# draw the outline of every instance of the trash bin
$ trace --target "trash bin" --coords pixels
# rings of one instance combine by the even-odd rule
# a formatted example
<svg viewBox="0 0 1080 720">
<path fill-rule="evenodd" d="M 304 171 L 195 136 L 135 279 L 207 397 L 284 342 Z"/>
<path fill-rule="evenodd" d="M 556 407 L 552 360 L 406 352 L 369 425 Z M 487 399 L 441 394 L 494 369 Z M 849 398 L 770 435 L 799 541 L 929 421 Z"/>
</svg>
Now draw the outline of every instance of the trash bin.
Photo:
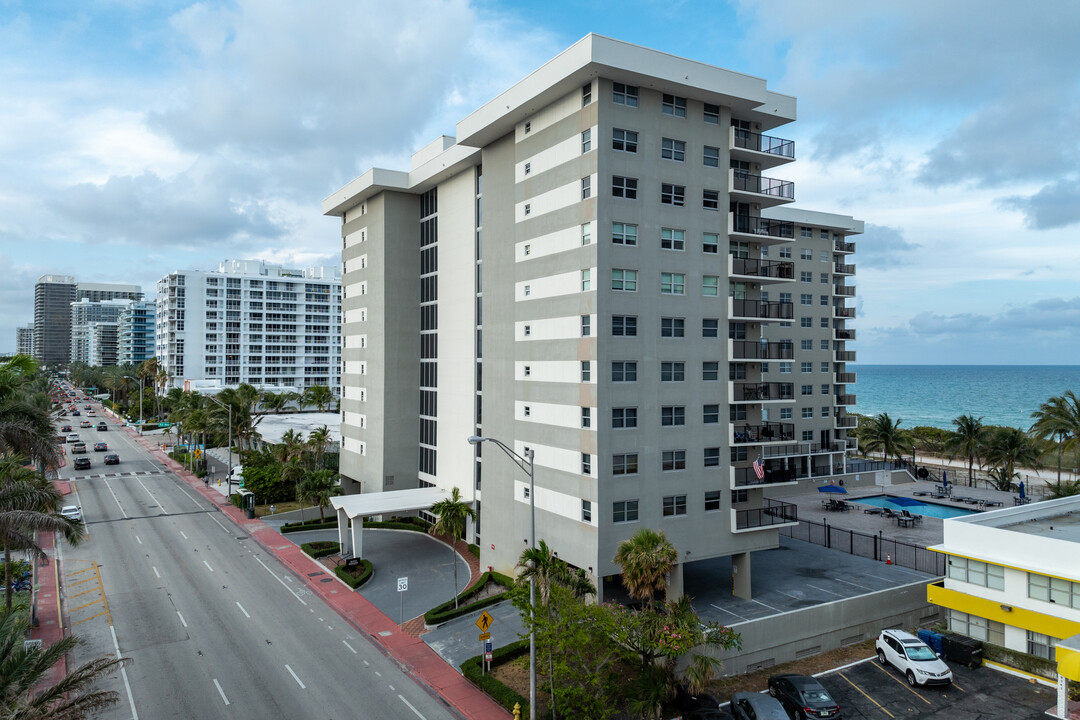
<svg viewBox="0 0 1080 720">
<path fill-rule="evenodd" d="M 982 665 L 982 642 L 957 634 L 947 634 L 942 637 L 942 643 L 945 659 L 966 665 L 973 669 Z"/>
<path fill-rule="evenodd" d="M 917 633 L 918 638 L 933 650 L 934 653 L 940 657 L 943 656 L 943 648 L 942 635 L 934 631 L 927 629 L 919 629 Z"/>
</svg>

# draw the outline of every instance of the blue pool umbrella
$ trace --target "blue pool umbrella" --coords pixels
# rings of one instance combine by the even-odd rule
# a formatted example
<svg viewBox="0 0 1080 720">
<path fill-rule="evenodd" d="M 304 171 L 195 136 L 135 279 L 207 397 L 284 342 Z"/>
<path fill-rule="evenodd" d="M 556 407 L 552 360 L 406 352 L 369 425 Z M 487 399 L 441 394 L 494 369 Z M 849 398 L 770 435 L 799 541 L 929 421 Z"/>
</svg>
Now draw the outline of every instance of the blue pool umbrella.
<svg viewBox="0 0 1080 720">
<path fill-rule="evenodd" d="M 892 504 L 902 507 L 911 507 L 924 506 L 925 504 L 912 498 L 900 496 L 902 497 L 890 497 L 889 499 Z"/>
<path fill-rule="evenodd" d="M 942 474 L 942 484 L 947 486 L 948 484 L 947 474 L 947 470 L 943 469 Z"/>
<path fill-rule="evenodd" d="M 1026 495 L 1025 494 L 1025 485 L 1023 481 L 1022 480 L 1019 484 L 1019 497 L 1023 499 Z"/>
<path fill-rule="evenodd" d="M 847 490 L 843 487 L 835 485 L 823 485 L 818 487 L 818 491 L 822 493 L 833 493 L 846 494 Z"/>
</svg>

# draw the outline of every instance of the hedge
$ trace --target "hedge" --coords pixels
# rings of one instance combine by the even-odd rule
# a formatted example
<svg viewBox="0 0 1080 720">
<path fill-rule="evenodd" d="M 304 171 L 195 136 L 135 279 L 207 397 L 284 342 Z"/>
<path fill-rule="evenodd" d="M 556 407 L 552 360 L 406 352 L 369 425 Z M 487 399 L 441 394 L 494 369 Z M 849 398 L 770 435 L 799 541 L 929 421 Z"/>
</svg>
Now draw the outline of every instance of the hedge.
<svg viewBox="0 0 1080 720">
<path fill-rule="evenodd" d="M 469 550 L 475 557 L 480 558 L 480 550 L 478 545 L 474 544 L 469 544 L 468 547 Z"/>
<path fill-rule="evenodd" d="M 510 712 L 513 712 L 514 704 L 520 704 L 521 717 L 529 717 L 529 705 L 528 700 L 515 691 L 498 680 L 491 674 L 484 674 L 482 670 L 482 654 L 471 658 L 460 665 L 463 675 Z M 492 666 L 508 662 L 529 652 L 529 640 L 521 640 L 494 650 L 492 658 Z"/>
<path fill-rule="evenodd" d="M 336 542 L 322 541 L 315 541 L 301 544 L 301 549 L 313 558 L 318 558 L 339 553 L 340 548 L 340 544 Z"/>
<path fill-rule="evenodd" d="M 491 580 L 508 589 L 513 585 L 513 579 L 499 573 L 489 571 L 484 573 L 475 584 L 461 593 L 457 598 L 459 605 L 455 610 L 453 599 L 444 603 L 426 612 L 424 617 L 427 624 L 432 625 L 442 623 L 498 603 L 505 599 L 506 592 L 499 593 L 493 596 L 472 603 L 468 603 L 469 598 L 475 597 Z"/>
<path fill-rule="evenodd" d="M 431 525 L 417 518 L 403 518 L 384 522 L 365 522 L 363 527 L 374 529 L 393 529 L 426 532 Z M 280 532 L 284 533 L 313 530 L 332 529 L 337 529 L 337 519 L 333 519 L 325 521 L 314 519 L 301 522 L 294 522 L 286 523 L 280 528 Z"/>
<path fill-rule="evenodd" d="M 335 574 L 353 589 L 357 589 L 368 581 L 373 576 L 373 567 L 370 561 L 363 559 L 360 560 L 364 571 L 358 576 L 354 576 L 351 572 L 347 570 L 344 564 L 334 567 Z"/>
<path fill-rule="evenodd" d="M 364 522 L 364 528 L 379 529 L 392 529 L 412 531 L 427 533 L 429 525 L 409 522 L 402 520 L 393 520 L 378 522 L 374 521 L 368 522 Z"/>
<path fill-rule="evenodd" d="M 324 521 L 317 519 L 300 522 L 293 522 L 284 524 L 280 529 L 280 533 L 285 533 L 314 530 L 334 529 L 338 528 L 337 519 Z"/>
</svg>

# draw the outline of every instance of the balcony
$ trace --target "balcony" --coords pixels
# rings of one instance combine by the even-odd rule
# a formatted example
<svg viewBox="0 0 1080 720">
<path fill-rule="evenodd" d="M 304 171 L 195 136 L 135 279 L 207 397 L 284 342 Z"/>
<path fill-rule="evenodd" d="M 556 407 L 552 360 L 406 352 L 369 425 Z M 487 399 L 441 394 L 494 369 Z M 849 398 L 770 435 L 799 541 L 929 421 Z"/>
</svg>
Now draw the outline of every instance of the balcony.
<svg viewBox="0 0 1080 720">
<path fill-rule="evenodd" d="M 735 319 L 744 318 L 754 320 L 762 319 L 771 320 L 793 320 L 793 304 L 776 301 L 764 302 L 757 300 L 729 298 L 730 318 Z"/>
<path fill-rule="evenodd" d="M 745 215 L 735 215 L 735 213 L 728 213 L 728 235 L 736 235 L 733 239 L 746 241 L 747 240 L 763 245 L 773 245 L 792 241 L 794 237 L 794 223 L 790 221 L 783 221 Z"/>
<path fill-rule="evenodd" d="M 835 360 L 838 362 L 856 362 L 856 351 L 835 351 Z"/>
<path fill-rule="evenodd" d="M 857 382 L 857 374 L 849 372 L 837 372 L 835 375 L 835 382 L 838 384 L 852 384 Z"/>
<path fill-rule="evenodd" d="M 794 202 L 794 183 L 777 179 L 752 174 L 739 170 L 729 169 L 729 191 L 734 198 L 757 203 L 764 208 Z"/>
<path fill-rule="evenodd" d="M 773 527 L 786 524 L 798 524 L 797 505 L 766 498 L 763 501 L 763 507 L 758 509 L 738 510 L 731 510 L 735 516 L 733 526 L 735 530 L 750 530 Z"/>
<path fill-rule="evenodd" d="M 793 343 L 767 342 L 729 339 L 729 349 L 728 356 L 730 360 L 781 360 L 793 358 Z"/>
<path fill-rule="evenodd" d="M 834 285 L 834 295 L 845 297 L 855 297 L 855 287 L 847 285 Z"/>
<path fill-rule="evenodd" d="M 844 449 L 843 442 L 837 441 L 826 446 L 819 443 L 799 443 L 783 445 L 765 446 L 762 450 L 762 455 L 766 458 L 775 458 L 817 455 L 839 452 Z"/>
<path fill-rule="evenodd" d="M 776 442 L 791 442 L 794 438 L 794 425 L 789 423 L 768 422 L 760 425 L 741 424 L 734 426 L 733 440 L 734 444 L 758 444 Z"/>
<path fill-rule="evenodd" d="M 835 394 L 835 404 L 841 406 L 852 406 L 856 404 L 856 395 L 852 394 Z"/>
<path fill-rule="evenodd" d="M 788 261 L 766 260 L 755 258 L 740 258 L 729 255 L 729 275 L 752 278 L 762 283 L 777 281 L 793 281 L 794 277 L 793 262 Z"/>
<path fill-rule="evenodd" d="M 842 241 L 837 238 L 834 242 L 834 251 L 842 253 L 855 253 L 855 243 Z"/>
<path fill-rule="evenodd" d="M 729 151 L 732 158 L 758 163 L 763 170 L 790 162 L 795 159 L 795 146 L 794 141 L 733 128 L 729 129 Z"/>
<path fill-rule="evenodd" d="M 797 481 L 795 469 L 773 469 L 765 468 L 765 473 L 762 479 L 758 478 L 752 467 L 738 467 L 733 469 L 734 488 L 764 485 L 772 485 L 793 483 Z"/>
<path fill-rule="evenodd" d="M 843 415 L 834 417 L 834 427 L 838 429 L 848 429 L 857 427 L 857 417 Z"/>
<path fill-rule="evenodd" d="M 858 448 L 858 439 L 855 437 L 847 437 L 845 440 L 845 445 L 846 449 L 850 450 L 854 450 Z"/>
<path fill-rule="evenodd" d="M 833 335 L 835 340 L 844 341 L 854 341 L 856 338 L 856 330 L 847 328 L 835 328 Z"/>
<path fill-rule="evenodd" d="M 855 307 L 845 307 L 841 305 L 836 305 L 834 308 L 834 317 L 852 319 L 855 317 Z"/>
<path fill-rule="evenodd" d="M 841 275 L 855 275 L 855 264 L 834 263 L 834 273 Z"/>
<path fill-rule="evenodd" d="M 731 389 L 731 402 L 789 401 L 794 399 L 794 383 L 767 382 L 734 382 Z"/>
</svg>

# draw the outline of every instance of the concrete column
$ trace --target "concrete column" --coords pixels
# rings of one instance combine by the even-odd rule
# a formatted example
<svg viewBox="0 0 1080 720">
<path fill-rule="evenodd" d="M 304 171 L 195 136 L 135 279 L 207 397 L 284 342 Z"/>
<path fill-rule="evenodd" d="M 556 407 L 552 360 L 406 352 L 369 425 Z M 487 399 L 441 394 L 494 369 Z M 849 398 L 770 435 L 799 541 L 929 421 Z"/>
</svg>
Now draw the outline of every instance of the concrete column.
<svg viewBox="0 0 1080 720">
<path fill-rule="evenodd" d="M 683 569 L 683 563 L 679 563 L 674 565 L 668 577 L 667 600 L 678 600 L 684 595 Z"/>
<path fill-rule="evenodd" d="M 348 528 L 348 518 L 344 509 L 340 508 L 337 511 L 338 533 L 340 552 L 343 557 L 351 556 L 351 549 L 349 545 Z"/>
<path fill-rule="evenodd" d="M 1068 717 L 1068 707 L 1069 703 L 1068 694 L 1068 679 L 1058 673 L 1057 684 L 1057 717 L 1062 718 Z"/>
<path fill-rule="evenodd" d="M 747 552 L 735 554 L 731 557 L 732 567 L 732 594 L 736 597 L 751 601 L 751 555 Z"/>
<path fill-rule="evenodd" d="M 362 536 L 363 520 L 363 516 L 358 516 L 352 519 L 351 536 L 352 540 L 351 544 L 352 550 L 352 557 L 363 557 Z"/>
</svg>

